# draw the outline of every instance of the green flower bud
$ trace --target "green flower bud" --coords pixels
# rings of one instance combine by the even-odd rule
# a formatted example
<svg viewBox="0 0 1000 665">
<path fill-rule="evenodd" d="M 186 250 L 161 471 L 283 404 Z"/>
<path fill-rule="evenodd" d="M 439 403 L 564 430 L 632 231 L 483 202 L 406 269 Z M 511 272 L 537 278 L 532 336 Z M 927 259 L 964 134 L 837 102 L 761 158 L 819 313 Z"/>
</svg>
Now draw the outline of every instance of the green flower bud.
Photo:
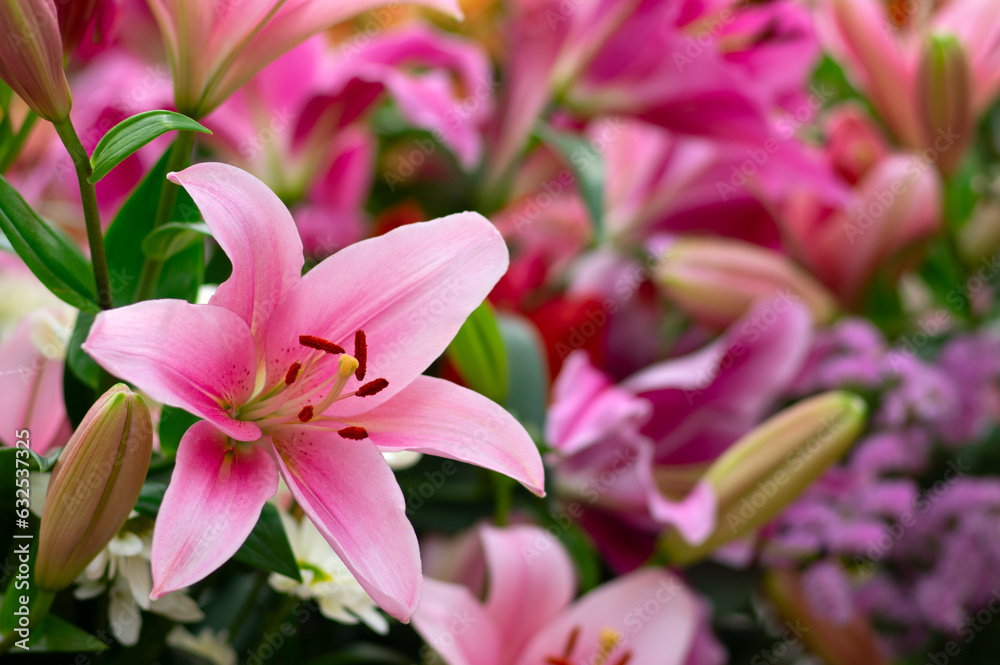
<svg viewBox="0 0 1000 665">
<path fill-rule="evenodd" d="M 703 479 L 709 482 L 717 495 L 718 505 L 716 529 L 706 541 L 696 546 L 689 545 L 673 530 L 661 542 L 672 564 L 683 565 L 699 560 L 721 545 L 747 535 L 770 520 L 794 500 L 834 462 L 844 454 L 862 431 L 865 424 L 867 408 L 861 397 L 846 392 L 833 391 L 804 400 L 780 412 L 747 434 L 734 444 L 708 468 Z"/>
<path fill-rule="evenodd" d="M 140 494 L 151 460 L 153 428 L 150 414 L 142 399 L 123 384 L 118 384 L 105 393 L 89 411 L 63 451 L 53 471 L 41 523 L 39 548 L 35 573 L 36 584 L 43 590 L 57 591 L 70 585 L 96 555 L 105 547 L 124 525 Z"/>
<path fill-rule="evenodd" d="M 952 173 L 961 161 L 975 130 L 972 103 L 973 84 L 971 68 L 966 54 L 961 44 L 953 35 L 931 35 L 926 45 L 919 67 L 917 78 L 917 105 L 927 145 L 935 146 L 944 140 L 945 148 L 939 149 L 938 169 L 945 175 Z"/>
</svg>

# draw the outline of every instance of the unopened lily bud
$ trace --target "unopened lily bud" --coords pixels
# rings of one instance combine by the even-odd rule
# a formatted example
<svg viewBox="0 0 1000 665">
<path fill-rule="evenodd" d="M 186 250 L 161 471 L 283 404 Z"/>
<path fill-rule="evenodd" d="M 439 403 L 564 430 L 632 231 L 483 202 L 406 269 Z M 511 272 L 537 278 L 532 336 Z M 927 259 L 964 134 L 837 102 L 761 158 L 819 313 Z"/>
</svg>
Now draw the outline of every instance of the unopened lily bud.
<svg viewBox="0 0 1000 665">
<path fill-rule="evenodd" d="M 69 55 L 75 52 L 87 38 L 96 42 L 103 41 L 108 38 L 108 32 L 113 25 L 121 8 L 119 0 L 57 0 L 57 8 L 60 28 L 65 53 Z"/>
<path fill-rule="evenodd" d="M 980 201 L 973 210 L 968 222 L 962 227 L 957 236 L 958 247 L 964 260 L 971 265 L 991 256 L 1000 251 L 1000 199 L 992 198 L 987 198 Z"/>
<path fill-rule="evenodd" d="M 53 0 L 0 0 L 0 76 L 25 102 L 39 116 L 54 123 L 68 118 L 71 107 L 70 91 L 63 69 L 63 49 L 56 8 Z"/>
<path fill-rule="evenodd" d="M 769 570 L 764 576 L 763 587 L 768 597 L 777 608 L 782 618 L 786 619 L 796 638 L 801 639 L 810 652 L 820 656 L 827 665 L 881 665 L 888 663 L 879 646 L 873 629 L 863 612 L 855 612 L 847 622 L 840 622 L 815 609 L 803 584 L 802 576 L 796 571 L 781 568 Z"/>
<path fill-rule="evenodd" d="M 787 257 L 775 251 L 738 240 L 712 237 L 692 237 L 675 240 L 667 250 L 656 272 L 655 280 L 667 297 L 703 325 L 715 328 L 727 327 L 744 315 L 758 300 L 778 298 L 800 303 L 810 311 L 815 322 L 821 324 L 830 321 L 836 313 L 836 302 L 832 294 L 821 284 Z"/>
<path fill-rule="evenodd" d="M 952 35 L 931 35 L 926 45 L 919 67 L 917 82 L 918 110 L 926 138 L 926 144 L 934 147 L 938 154 L 938 168 L 944 174 L 951 174 L 959 164 L 974 131 L 974 117 L 972 107 L 972 74 L 967 56 L 960 42 Z"/>
<path fill-rule="evenodd" d="M 800 402 L 780 412 L 741 438 L 710 466 L 703 478 L 716 492 L 718 504 L 716 530 L 707 540 L 696 546 L 688 545 L 673 531 L 665 537 L 663 544 L 672 564 L 683 565 L 696 561 L 726 542 L 745 536 L 774 517 L 848 450 L 863 429 L 867 410 L 865 401 L 849 392 L 833 391 Z"/>
<path fill-rule="evenodd" d="M 60 456 L 51 478 L 40 530 L 40 541 L 35 576 L 38 587 L 45 590 L 56 591 L 69 586 L 95 556 L 105 547 L 124 525 L 139 496 L 150 464 L 153 428 L 149 412 L 141 397 L 119 383 L 102 396 L 86 415 Z"/>
</svg>

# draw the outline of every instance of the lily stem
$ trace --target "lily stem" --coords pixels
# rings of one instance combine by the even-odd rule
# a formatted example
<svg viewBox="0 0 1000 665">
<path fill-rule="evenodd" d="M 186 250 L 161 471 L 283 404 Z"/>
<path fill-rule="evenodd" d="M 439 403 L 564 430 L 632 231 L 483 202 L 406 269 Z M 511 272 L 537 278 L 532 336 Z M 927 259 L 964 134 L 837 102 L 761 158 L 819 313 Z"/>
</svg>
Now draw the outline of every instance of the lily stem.
<svg viewBox="0 0 1000 665">
<path fill-rule="evenodd" d="M 80 140 L 69 118 L 54 123 L 57 132 L 73 161 L 78 179 L 85 220 L 98 299 L 98 303 L 102 309 L 111 309 L 113 305 L 112 294 L 99 212 L 94 185 L 89 180 L 93 172 L 89 155 Z"/>
<path fill-rule="evenodd" d="M 195 139 L 194 133 L 189 131 L 179 131 L 173 144 L 167 164 L 167 173 L 179 171 L 187 167 L 190 161 Z M 136 289 L 135 302 L 149 299 L 152 295 L 162 269 L 163 261 L 147 258 L 143 266 Z M 179 186 L 165 179 L 162 185 L 158 206 L 153 227 L 155 229 L 169 222 L 176 202 Z"/>
</svg>

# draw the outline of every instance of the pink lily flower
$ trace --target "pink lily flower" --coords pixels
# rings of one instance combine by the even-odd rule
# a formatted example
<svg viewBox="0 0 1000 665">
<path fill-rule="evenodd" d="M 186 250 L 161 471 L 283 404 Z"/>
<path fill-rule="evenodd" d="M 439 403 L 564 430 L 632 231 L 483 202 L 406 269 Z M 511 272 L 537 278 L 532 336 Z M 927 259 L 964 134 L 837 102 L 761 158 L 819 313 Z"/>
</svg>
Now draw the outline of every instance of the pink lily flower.
<svg viewBox="0 0 1000 665">
<path fill-rule="evenodd" d="M 867 95 L 897 138 L 911 148 L 930 147 L 939 136 L 922 123 L 918 90 L 920 61 L 931 34 L 953 35 L 962 46 L 968 59 L 972 82 L 966 93 L 974 116 L 978 118 L 1000 94 L 1000 6 L 988 0 L 955 0 L 943 3 L 887 3 L 880 0 L 822 0 L 817 13 L 817 25 L 824 44 L 847 70 L 854 84 Z"/>
<path fill-rule="evenodd" d="M 809 192 L 800 191 L 789 197 L 778 218 L 784 229 L 789 252 L 796 256 L 848 306 L 856 306 L 877 270 L 885 270 L 890 276 L 898 275 L 921 244 L 940 230 L 941 220 L 942 183 L 938 172 L 921 153 L 891 152 L 864 112 L 853 105 L 845 105 L 832 111 L 827 120 L 829 161 L 853 190 L 850 198 L 842 204 L 832 206 L 819 200 Z"/>
<path fill-rule="evenodd" d="M 228 0 L 148 0 L 160 27 L 174 74 L 176 107 L 182 112 L 195 117 L 204 117 L 217 107 L 260 70 L 302 42 L 355 15 L 387 4 L 386 0 L 352 0 L 348 2 L 332 2 L 321 0 L 251 0 L 234 4 Z M 421 0 L 416 3 L 461 19 L 461 12 L 455 0 Z"/>
<path fill-rule="evenodd" d="M 710 463 L 761 420 L 795 379 L 810 350 L 812 323 L 806 309 L 792 301 L 763 300 L 715 342 L 695 353 L 655 364 L 616 384 L 579 352 L 570 356 L 555 383 L 545 438 L 555 450 L 556 484 L 560 496 L 583 510 L 581 522 L 592 534 L 613 567 L 624 571 L 638 566 L 650 556 L 655 539 L 667 526 L 676 528 L 688 543 L 699 544 L 714 531 L 716 520 L 716 499 L 710 486 L 699 478 Z"/>
<path fill-rule="evenodd" d="M 207 162 L 168 176 L 191 194 L 215 238 L 233 262 L 233 273 L 205 306 L 170 300 L 148 301 L 98 314 L 83 349 L 113 374 L 132 381 L 154 399 L 202 417 L 181 440 L 172 479 L 164 497 L 152 542 L 153 599 L 202 579 L 232 556 L 253 528 L 265 500 L 275 494 L 280 474 L 298 503 L 372 598 L 390 614 L 406 621 L 418 604 L 420 563 L 416 537 L 406 517 L 403 496 L 381 452 L 412 450 L 469 462 L 505 473 L 542 495 L 543 469 L 536 447 L 519 423 L 496 403 L 452 383 L 420 374 L 440 355 L 472 310 L 479 305 L 508 266 L 507 250 L 497 231 L 481 216 L 466 212 L 423 224 L 410 225 L 339 251 L 302 277 L 302 245 L 288 210 L 262 182 L 235 167 Z"/>
<path fill-rule="evenodd" d="M 426 578 L 423 602 L 413 618 L 414 627 L 448 665 L 575 665 L 585 663 L 599 665 L 722 665 L 726 656 L 706 625 L 704 606 L 677 576 L 664 569 L 645 568 L 604 584 L 574 602 L 576 584 L 573 563 L 563 546 L 541 527 L 520 524 L 503 529 L 487 526 L 478 527 L 466 558 L 474 558 L 480 571 L 484 566 L 490 589 L 484 601 L 479 596 L 481 585 L 470 580 L 444 581 Z"/>
</svg>

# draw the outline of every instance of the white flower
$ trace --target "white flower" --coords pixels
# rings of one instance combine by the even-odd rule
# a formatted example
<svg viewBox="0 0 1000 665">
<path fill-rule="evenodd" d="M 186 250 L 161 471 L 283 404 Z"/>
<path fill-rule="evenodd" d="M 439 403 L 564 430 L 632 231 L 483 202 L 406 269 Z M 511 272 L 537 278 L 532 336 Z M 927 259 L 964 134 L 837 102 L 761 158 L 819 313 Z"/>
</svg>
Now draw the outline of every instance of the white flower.
<svg viewBox="0 0 1000 665">
<path fill-rule="evenodd" d="M 376 632 L 384 634 L 389 630 L 387 620 L 379 612 L 376 604 L 364 590 L 311 521 L 306 518 L 299 521 L 284 511 L 279 511 L 294 555 L 299 566 L 302 583 L 276 573 L 270 574 L 269 583 L 277 591 L 316 601 L 322 614 L 330 619 L 348 624 L 357 624 L 359 619 Z"/>
<path fill-rule="evenodd" d="M 140 610 L 146 610 L 180 622 L 200 621 L 204 616 L 196 602 L 182 591 L 175 591 L 154 601 L 149 599 L 152 586 L 150 558 L 153 521 L 133 513 L 133 517 L 101 553 L 91 562 L 78 579 L 74 595 L 79 599 L 91 598 L 109 590 L 109 620 L 112 631 L 119 642 L 127 646 L 137 644 L 142 622 Z"/>
<path fill-rule="evenodd" d="M 414 451 L 400 451 L 396 452 L 383 452 L 382 454 L 390 467 L 394 470 L 403 470 L 412 467 L 422 458 L 422 454 Z"/>
<path fill-rule="evenodd" d="M 222 630 L 217 634 L 207 627 L 203 628 L 196 637 L 181 626 L 177 626 L 167 635 L 166 643 L 172 647 L 200 657 L 216 665 L 237 665 L 237 656 L 235 651 L 228 643 L 228 631 Z"/>
</svg>

